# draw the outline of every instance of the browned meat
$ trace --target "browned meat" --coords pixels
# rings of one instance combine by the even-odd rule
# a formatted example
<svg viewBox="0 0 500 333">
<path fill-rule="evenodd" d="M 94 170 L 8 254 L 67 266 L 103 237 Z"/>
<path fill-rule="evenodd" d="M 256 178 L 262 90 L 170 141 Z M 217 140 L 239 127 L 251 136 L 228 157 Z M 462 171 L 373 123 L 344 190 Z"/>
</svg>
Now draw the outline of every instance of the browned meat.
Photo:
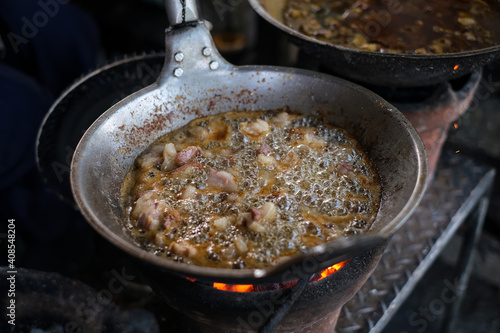
<svg viewBox="0 0 500 333">
<path fill-rule="evenodd" d="M 207 182 L 207 186 L 212 187 L 217 187 L 226 192 L 236 192 L 238 189 L 233 175 L 225 171 L 218 171 L 210 168 L 210 173 Z"/>
<path fill-rule="evenodd" d="M 186 164 L 196 157 L 197 155 L 201 153 L 201 149 L 195 146 L 191 146 L 184 149 L 178 153 L 177 154 L 175 158 L 175 164 L 178 166 L 182 166 Z"/>
</svg>

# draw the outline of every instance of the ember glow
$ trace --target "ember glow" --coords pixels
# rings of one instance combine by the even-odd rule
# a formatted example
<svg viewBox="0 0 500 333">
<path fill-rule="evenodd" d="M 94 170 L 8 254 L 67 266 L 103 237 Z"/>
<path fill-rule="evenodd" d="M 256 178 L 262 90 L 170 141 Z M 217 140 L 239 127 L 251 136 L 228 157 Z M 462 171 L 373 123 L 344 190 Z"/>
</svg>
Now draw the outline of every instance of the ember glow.
<svg viewBox="0 0 500 333">
<path fill-rule="evenodd" d="M 454 66 L 454 70 L 456 70 L 460 67 L 459 66 L 458 64 Z"/>
<path fill-rule="evenodd" d="M 219 290 L 235 292 L 241 292 L 245 293 L 247 292 L 264 291 L 260 288 L 256 287 L 253 285 L 235 285 L 220 283 L 213 283 L 212 287 Z M 329 267 L 317 274 L 312 278 L 310 282 L 319 281 L 329 276 L 338 271 L 347 264 L 350 260 L 346 260 Z M 291 282 L 279 284 L 279 288 L 274 287 L 267 290 L 289 288 L 296 284 L 298 281 L 291 281 Z M 194 279 L 188 279 L 191 281 L 195 281 Z"/>
</svg>

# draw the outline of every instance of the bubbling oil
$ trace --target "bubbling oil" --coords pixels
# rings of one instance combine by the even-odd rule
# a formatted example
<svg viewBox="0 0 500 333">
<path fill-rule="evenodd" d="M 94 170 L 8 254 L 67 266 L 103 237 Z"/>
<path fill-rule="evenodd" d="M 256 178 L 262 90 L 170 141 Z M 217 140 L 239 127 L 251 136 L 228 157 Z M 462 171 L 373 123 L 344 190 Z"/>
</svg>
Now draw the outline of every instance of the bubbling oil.
<svg viewBox="0 0 500 333">
<path fill-rule="evenodd" d="M 273 111 L 231 112 L 198 119 L 160 138 L 137 159 L 127 178 L 132 180 L 124 184 L 125 204 L 131 213 L 144 193 L 155 193 L 152 202 L 164 210 L 150 213 L 160 217 L 160 223 L 151 230 L 145 230 L 137 218 L 131 215 L 127 225 L 142 246 L 169 259 L 203 266 L 233 268 L 257 268 L 272 265 L 282 258 L 295 254 L 307 248 L 337 238 L 365 231 L 375 219 L 380 201 L 380 185 L 377 172 L 356 141 L 342 129 L 325 124 L 318 118 L 272 110 Z M 160 147 L 173 143 L 177 152 L 193 146 L 201 148 L 199 152 L 186 165 L 167 171 L 162 170 L 163 158 Z M 275 220 L 262 222 L 263 229 L 257 232 L 241 221 L 241 215 L 271 202 L 277 211 Z M 206 186 L 212 170 L 224 171 L 232 175 L 237 189 L 231 193 L 222 189 Z M 269 124 L 268 132 L 254 136 L 242 131 L 242 123 L 251 123 L 261 119 Z M 174 226 L 166 227 L 165 207 L 177 212 Z M 177 251 L 173 243 L 187 244 L 193 251 Z M 183 198 L 181 194 L 188 186 L 196 192 L 192 197 Z M 261 151 L 270 158 L 269 163 L 262 163 L 258 156 Z M 225 224 L 221 229 L 214 221 L 225 217 Z M 149 164 L 143 162 L 147 157 L 154 162 Z M 246 246 L 240 246 L 236 239 L 244 242 Z"/>
</svg>

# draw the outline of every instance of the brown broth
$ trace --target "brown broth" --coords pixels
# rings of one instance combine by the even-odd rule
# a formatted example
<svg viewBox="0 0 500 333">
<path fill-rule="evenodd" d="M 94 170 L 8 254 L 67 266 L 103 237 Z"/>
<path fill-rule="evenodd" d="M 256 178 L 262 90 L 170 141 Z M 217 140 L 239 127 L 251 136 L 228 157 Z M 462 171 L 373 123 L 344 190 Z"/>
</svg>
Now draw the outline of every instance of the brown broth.
<svg viewBox="0 0 500 333">
<path fill-rule="evenodd" d="M 447 1 L 425 0 L 369 0 L 347 1 L 303 0 L 289 0 L 285 12 L 285 21 L 288 26 L 309 36 L 328 43 L 345 47 L 377 52 L 419 54 L 436 54 L 462 52 L 500 45 L 500 2 L 493 0 L 461 0 Z"/>
</svg>

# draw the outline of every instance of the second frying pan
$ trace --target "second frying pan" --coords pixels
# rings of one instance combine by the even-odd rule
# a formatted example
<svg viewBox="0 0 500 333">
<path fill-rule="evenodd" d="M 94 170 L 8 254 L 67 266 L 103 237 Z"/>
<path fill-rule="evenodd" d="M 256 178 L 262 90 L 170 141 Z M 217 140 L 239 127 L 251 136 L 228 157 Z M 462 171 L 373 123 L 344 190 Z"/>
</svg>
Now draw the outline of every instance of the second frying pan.
<svg viewBox="0 0 500 333">
<path fill-rule="evenodd" d="M 300 49 L 309 54 L 324 61 L 326 66 L 339 76 L 365 84 L 381 86 L 415 87 L 435 84 L 466 75 L 478 68 L 486 65 L 500 57 L 500 45 L 482 49 L 455 53 L 428 55 L 385 53 L 365 51 L 338 46 L 317 40 L 287 26 L 283 18 L 287 0 L 248 0 L 255 11 L 264 19 L 285 33 Z"/>
</svg>

